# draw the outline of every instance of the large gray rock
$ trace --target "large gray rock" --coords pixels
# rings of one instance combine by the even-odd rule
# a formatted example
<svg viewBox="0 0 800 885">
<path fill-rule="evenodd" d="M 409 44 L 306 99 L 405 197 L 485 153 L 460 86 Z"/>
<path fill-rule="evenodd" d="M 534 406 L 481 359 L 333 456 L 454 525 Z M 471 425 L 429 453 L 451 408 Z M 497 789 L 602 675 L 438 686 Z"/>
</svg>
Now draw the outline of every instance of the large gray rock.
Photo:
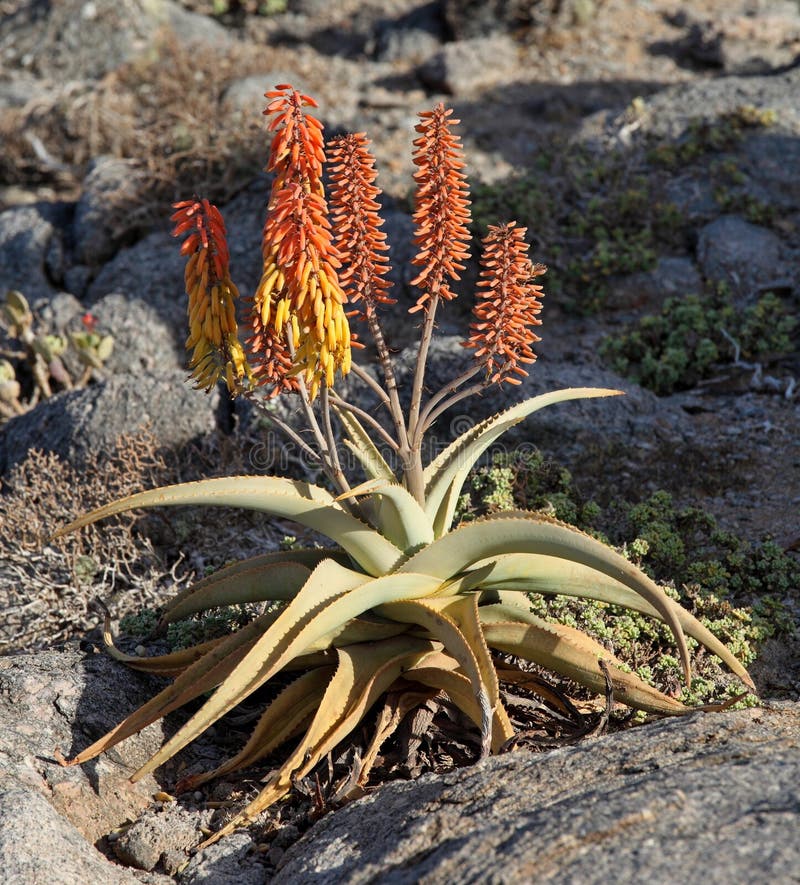
<svg viewBox="0 0 800 885">
<path fill-rule="evenodd" d="M 4 882 L 15 885 L 34 885 L 45 880 L 74 885 L 110 884 L 131 885 L 138 880 L 126 870 L 108 862 L 92 843 L 129 819 L 135 819 L 159 787 L 152 775 L 132 785 L 128 778 L 164 741 L 161 724 L 152 725 L 91 764 L 63 768 L 53 756 L 58 748 L 66 757 L 85 748 L 153 694 L 158 683 L 119 665 L 104 654 L 83 654 L 74 646 L 67 650 L 0 658 L 0 863 Z M 171 880 L 154 876 L 151 883 Z"/>
<path fill-rule="evenodd" d="M 162 321 L 173 330 L 177 340 L 185 334 L 186 314 L 186 301 L 184 279 L 185 259 L 179 254 L 179 244 L 165 232 L 158 231 L 151 234 L 131 247 L 120 250 L 99 272 L 88 288 L 85 300 L 88 305 L 93 305 L 110 293 L 118 293 L 141 300 L 158 312 Z"/>
<path fill-rule="evenodd" d="M 63 268 L 63 246 L 59 215 L 57 207 L 39 203 L 33 205 L 10 208 L 0 214 L 0 299 L 8 289 L 19 289 L 32 304 L 36 299 L 50 297 L 58 290 Z"/>
<path fill-rule="evenodd" d="M 120 435 L 133 433 L 149 423 L 159 443 L 165 446 L 177 446 L 214 431 L 217 425 L 216 414 L 220 395 L 215 391 L 207 396 L 191 388 L 183 371 L 163 371 L 156 377 L 145 375 L 120 375 L 83 389 L 61 394 L 41 404 L 29 413 L 12 419 L 4 426 L 0 441 L 0 474 L 23 460 L 31 448 L 54 452 L 77 465 L 83 464 L 89 454 L 112 450 Z"/>
<path fill-rule="evenodd" d="M 519 66 L 519 49 L 512 39 L 505 35 L 500 34 L 492 36 L 470 39 L 447 44 L 418 68 L 418 75 L 425 85 L 436 91 L 462 96 L 471 94 L 511 78 Z"/>
<path fill-rule="evenodd" d="M 121 222 L 124 212 L 136 202 L 137 188 L 141 183 L 142 177 L 134 162 L 104 155 L 93 160 L 83 182 L 82 191 L 76 206 L 73 227 L 74 249 L 76 260 L 92 268 L 100 266 L 115 254 L 124 231 Z"/>
<path fill-rule="evenodd" d="M 800 865 L 800 751 L 800 707 L 794 703 L 772 710 L 751 710 L 728 714 L 698 714 L 686 719 L 669 720 L 539 755 L 519 751 L 443 775 L 427 775 L 412 783 L 393 783 L 317 823 L 286 855 L 275 885 L 379 882 L 437 885 L 455 882 L 551 882 L 555 883 L 674 882 L 701 885 L 794 881 Z"/>
<path fill-rule="evenodd" d="M 735 292 L 746 297 L 782 275 L 781 270 L 782 247 L 781 240 L 768 229 L 755 225 L 735 216 L 722 216 L 700 230 L 697 248 L 697 256 L 701 271 L 707 279 L 727 282 Z"/>
<path fill-rule="evenodd" d="M 134 373 L 147 372 L 154 376 L 186 369 L 191 355 L 185 350 L 183 336 L 179 339 L 174 330 L 162 317 L 155 308 L 142 299 L 117 293 L 110 293 L 99 300 L 93 307 L 91 312 L 98 321 L 98 329 L 104 334 L 111 334 L 114 339 L 114 348 L 111 355 L 104 364 L 107 370 L 116 373 Z"/>
</svg>

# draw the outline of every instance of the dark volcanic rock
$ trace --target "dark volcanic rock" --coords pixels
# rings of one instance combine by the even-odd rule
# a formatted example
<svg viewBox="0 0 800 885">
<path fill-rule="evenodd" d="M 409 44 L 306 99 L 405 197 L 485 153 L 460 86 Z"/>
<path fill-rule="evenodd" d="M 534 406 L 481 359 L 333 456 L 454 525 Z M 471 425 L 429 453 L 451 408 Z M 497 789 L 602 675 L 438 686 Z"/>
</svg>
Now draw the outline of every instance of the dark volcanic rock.
<svg viewBox="0 0 800 885">
<path fill-rule="evenodd" d="M 58 395 L 30 412 L 10 420 L 0 436 L 0 473 L 23 460 L 31 448 L 54 452 L 76 464 L 81 464 L 89 453 L 111 450 L 120 435 L 134 432 L 149 423 L 157 439 L 164 445 L 178 445 L 215 430 L 219 395 L 216 391 L 206 397 L 193 390 L 187 382 L 185 373 L 175 370 L 161 373 L 158 377 L 129 375 L 116 376 L 86 388 Z"/>
</svg>

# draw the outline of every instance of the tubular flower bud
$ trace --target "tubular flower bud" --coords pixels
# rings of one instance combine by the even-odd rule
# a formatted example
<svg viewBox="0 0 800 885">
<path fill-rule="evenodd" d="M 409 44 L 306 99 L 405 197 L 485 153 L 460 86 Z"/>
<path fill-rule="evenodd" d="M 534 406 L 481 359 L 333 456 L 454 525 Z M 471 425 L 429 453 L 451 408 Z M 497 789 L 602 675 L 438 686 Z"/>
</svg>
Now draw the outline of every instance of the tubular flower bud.
<svg viewBox="0 0 800 885">
<path fill-rule="evenodd" d="M 380 231 L 383 221 L 378 214 L 380 207 L 375 198 L 382 192 L 374 183 L 377 174 L 374 168 L 375 160 L 368 148 L 370 143 L 364 132 L 337 137 L 328 144 L 332 186 L 331 205 L 336 247 L 344 265 L 338 279 L 350 302 L 364 301 L 363 317 L 379 303 L 391 304 L 396 302 L 385 293 L 393 284 L 384 278 L 390 269 L 385 256 L 379 253 L 387 251 L 386 234 Z"/>
<path fill-rule="evenodd" d="M 343 305 L 346 299 L 337 275 L 341 262 L 333 242 L 321 174 L 325 155 L 321 123 L 303 109 L 317 103 L 285 84 L 265 94 L 270 101 L 264 113 L 272 117 L 269 127 L 274 133 L 267 169 L 275 173 L 263 233 L 262 249 L 263 263 L 262 277 L 253 299 L 251 315 L 252 334 L 248 344 L 262 362 L 256 374 L 260 382 L 274 384 L 281 374 L 302 375 L 314 396 L 322 383 L 332 386 L 337 370 L 345 374 L 350 368 L 350 337 Z M 276 389 L 297 389 L 288 383 L 277 385 Z"/>
<path fill-rule="evenodd" d="M 239 293 L 230 278 L 228 250 L 224 222 L 217 208 L 206 199 L 195 199 L 174 203 L 175 212 L 171 219 L 175 224 L 173 236 L 187 235 L 181 247 L 181 254 L 187 256 L 185 271 L 185 285 L 188 298 L 189 333 L 185 347 L 192 352 L 189 366 L 197 387 L 210 391 L 223 376 L 232 395 L 242 390 L 244 379 L 251 380 L 251 374 L 238 334 L 235 303 Z"/>
<path fill-rule="evenodd" d="M 526 229 L 513 222 L 506 225 L 492 226 L 483 241 L 482 268 L 477 286 L 485 290 L 473 310 L 476 321 L 471 324 L 472 334 L 463 346 L 475 349 L 475 358 L 485 363 L 488 381 L 495 382 L 521 383 L 517 377 L 529 374 L 519 364 L 532 364 L 537 358 L 530 346 L 540 340 L 531 327 L 542 324 L 537 315 L 542 309 L 543 287 L 534 284 L 534 279 L 545 273 L 546 267 L 541 264 L 533 265 L 528 256 L 528 246 L 524 238 Z"/>
<path fill-rule="evenodd" d="M 452 111 L 439 104 L 434 110 L 420 113 L 421 122 L 415 128 L 420 135 L 414 142 L 415 150 L 413 161 L 419 167 L 414 176 L 416 183 L 416 210 L 413 217 L 416 225 L 414 243 L 421 248 L 411 263 L 423 268 L 411 283 L 424 291 L 410 312 L 426 309 L 431 298 L 437 296 L 450 300 L 457 294 L 450 289 L 448 281 L 460 279 L 459 273 L 465 266 L 462 262 L 469 257 L 468 247 L 471 239 L 468 226 L 471 221 L 469 195 L 460 141 L 449 129 L 460 121 L 451 119 Z"/>
</svg>

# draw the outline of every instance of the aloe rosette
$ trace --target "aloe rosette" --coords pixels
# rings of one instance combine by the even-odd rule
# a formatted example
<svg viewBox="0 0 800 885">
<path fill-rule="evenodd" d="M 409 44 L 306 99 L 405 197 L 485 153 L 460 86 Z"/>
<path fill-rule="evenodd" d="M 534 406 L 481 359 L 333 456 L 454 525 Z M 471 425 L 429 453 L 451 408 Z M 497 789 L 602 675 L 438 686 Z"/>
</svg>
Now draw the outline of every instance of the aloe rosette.
<svg viewBox="0 0 800 885">
<path fill-rule="evenodd" d="M 525 229 L 513 224 L 492 227 L 484 242 L 479 298 L 467 346 L 475 353 L 473 366 L 424 401 L 425 363 L 438 305 L 455 297 L 449 282 L 458 278 L 470 242 L 466 180 L 450 113 L 441 106 L 421 115 L 415 154 L 417 190 L 416 233 L 419 299 L 411 310 L 423 316 L 408 413 L 402 411 L 392 361 L 378 321 L 377 306 L 390 302 L 372 158 L 363 134 L 334 141 L 332 231 L 322 183 L 322 125 L 305 111 L 314 101 L 283 84 L 268 94 L 275 133 L 268 167 L 275 173 L 262 247 L 264 274 L 251 304 L 249 365 L 238 339 L 224 225 L 216 208 L 199 198 L 177 204 L 176 233 L 185 234 L 193 376 L 206 389 L 224 379 L 232 394 L 298 396 L 313 437 L 311 443 L 269 411 L 271 420 L 320 464 L 336 492 L 306 482 L 262 475 L 219 478 L 149 490 L 98 509 L 70 523 L 59 535 L 133 508 L 188 505 L 241 507 L 292 520 L 327 537 L 336 546 L 266 553 L 227 566 L 174 597 L 163 609 L 160 627 L 221 605 L 260 604 L 262 613 L 230 635 L 149 660 L 124 654 L 105 635 L 110 654 L 132 667 L 174 679 L 158 695 L 66 764 L 84 763 L 181 706 L 209 694 L 197 711 L 132 778 L 152 772 L 279 673 L 282 687 L 266 708 L 242 750 L 213 771 L 190 775 L 178 787 L 187 789 L 254 764 L 292 739 L 295 747 L 254 800 L 209 841 L 247 822 L 284 795 L 359 724 L 383 695 L 395 697 L 393 711 L 381 713 L 355 779 L 365 784 L 380 747 L 407 710 L 441 692 L 480 729 L 482 753 L 497 752 L 515 735 L 499 691 L 502 682 L 547 692 L 522 662 L 529 661 L 601 693 L 611 684 L 616 700 L 653 714 L 680 715 L 690 709 L 633 674 L 609 650 L 579 630 L 543 620 L 531 612 L 529 594 L 559 594 L 610 603 L 665 622 L 674 635 L 687 681 L 691 679 L 687 635 L 718 656 L 749 689 L 754 686 L 746 670 L 719 639 L 622 554 L 575 528 L 537 512 L 514 510 L 454 527 L 456 507 L 471 468 L 504 433 L 542 408 L 571 400 L 619 395 L 620 390 L 568 388 L 525 400 L 471 428 L 422 466 L 423 435 L 446 410 L 467 396 L 504 382 L 515 384 L 532 362 L 542 291 L 535 281 L 545 270 L 528 259 Z M 356 302 L 374 340 L 385 383 L 379 383 L 350 359 L 351 338 L 343 304 Z M 393 436 L 368 412 L 342 399 L 333 388 L 337 373 L 351 372 L 366 383 L 392 421 Z M 366 478 L 352 487 L 339 462 L 334 422 Z M 395 473 L 373 439 L 390 448 L 400 466 Z"/>
<path fill-rule="evenodd" d="M 536 512 L 514 511 L 451 528 L 455 505 L 469 471 L 484 451 L 505 431 L 544 406 L 572 399 L 614 395 L 614 390 L 574 388 L 534 397 L 471 429 L 445 449 L 425 470 L 425 505 L 420 505 L 396 478 L 357 420 L 348 416 L 348 442 L 370 479 L 351 491 L 366 501 L 377 524 L 373 526 L 353 516 L 325 489 L 308 483 L 273 477 L 229 477 L 171 486 L 138 494 L 93 511 L 63 529 L 63 533 L 133 508 L 176 505 L 237 506 L 287 518 L 325 534 L 339 547 L 264 554 L 226 567 L 175 597 L 163 610 L 162 625 L 217 606 L 269 602 L 276 606 L 229 636 L 164 656 L 145 659 L 122 654 L 108 641 L 111 654 L 138 670 L 176 677 L 171 685 L 109 733 L 70 761 L 75 764 L 87 761 L 160 718 L 209 691 L 216 690 L 191 719 L 134 776 L 135 780 L 154 770 L 282 670 L 303 672 L 270 703 L 243 750 L 214 771 L 187 778 L 184 789 L 253 764 L 289 739 L 304 734 L 296 748 L 255 799 L 215 837 L 249 821 L 291 789 L 293 779 L 304 776 L 359 723 L 375 702 L 399 680 L 442 691 L 480 728 L 485 751 L 497 751 L 514 733 L 499 696 L 499 679 L 491 651 L 515 655 L 570 678 L 596 692 L 603 691 L 608 673 L 617 699 L 637 709 L 660 714 L 682 714 L 690 709 L 629 672 L 606 648 L 574 628 L 548 622 L 531 613 L 527 593 L 563 594 L 615 604 L 663 620 L 674 632 L 688 680 L 686 633 L 719 657 L 750 689 L 754 686 L 744 667 L 712 633 L 621 554 L 573 527 Z"/>
</svg>

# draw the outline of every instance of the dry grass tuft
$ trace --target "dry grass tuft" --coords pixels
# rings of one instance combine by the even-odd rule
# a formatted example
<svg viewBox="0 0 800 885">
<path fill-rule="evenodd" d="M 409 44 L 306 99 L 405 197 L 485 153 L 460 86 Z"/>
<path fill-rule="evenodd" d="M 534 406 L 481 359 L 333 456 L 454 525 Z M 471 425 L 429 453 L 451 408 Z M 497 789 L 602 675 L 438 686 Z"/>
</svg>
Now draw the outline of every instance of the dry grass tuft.
<svg viewBox="0 0 800 885">
<path fill-rule="evenodd" d="M 252 46 L 233 44 L 223 50 L 211 50 L 207 45 L 187 43 L 168 30 L 162 32 L 148 52 L 127 62 L 96 81 L 53 82 L 51 92 L 34 96 L 25 106 L 0 110 L 0 134 L 5 148 L 0 159 L 0 181 L 26 186 L 47 184 L 64 194 L 77 193 L 90 160 L 104 154 L 131 161 L 130 182 L 116 195 L 107 195 L 117 204 L 116 235 L 140 231 L 163 218 L 163 207 L 179 195 L 201 190 L 214 200 L 226 202 L 263 161 L 263 126 L 257 118 L 232 113 L 226 105 L 226 90 L 231 83 L 263 67 L 263 59 Z"/>
<path fill-rule="evenodd" d="M 168 472 L 151 433 L 147 429 L 121 440 L 110 455 L 96 455 L 84 469 L 78 470 L 54 454 L 33 450 L 25 461 L 13 469 L 0 494 L 0 600 L 0 653 L 18 652 L 57 644 L 96 625 L 99 616 L 91 607 L 96 596 L 123 611 L 154 601 L 167 582 L 183 583 L 191 576 L 185 572 L 179 578 L 180 562 L 168 570 L 162 557 L 148 537 L 136 537 L 137 516 L 127 515 L 56 542 L 48 541 L 54 530 L 88 508 L 96 507 L 118 495 L 127 495 L 158 480 Z"/>
<path fill-rule="evenodd" d="M 95 455 L 85 467 L 77 469 L 56 455 L 35 450 L 0 483 L 0 654 L 25 652 L 53 646 L 84 635 L 102 620 L 95 600 L 102 600 L 116 619 L 145 607 L 155 608 L 167 597 L 208 570 L 257 550 L 275 549 L 285 535 L 298 531 L 295 525 L 221 508 L 203 513 L 191 508 L 158 510 L 139 516 L 127 513 L 50 543 L 54 531 L 82 513 L 145 488 L 243 471 L 248 440 L 237 442 L 224 437 L 207 439 L 174 453 L 162 451 L 154 434 L 145 429 L 120 439 L 111 453 Z"/>
</svg>

